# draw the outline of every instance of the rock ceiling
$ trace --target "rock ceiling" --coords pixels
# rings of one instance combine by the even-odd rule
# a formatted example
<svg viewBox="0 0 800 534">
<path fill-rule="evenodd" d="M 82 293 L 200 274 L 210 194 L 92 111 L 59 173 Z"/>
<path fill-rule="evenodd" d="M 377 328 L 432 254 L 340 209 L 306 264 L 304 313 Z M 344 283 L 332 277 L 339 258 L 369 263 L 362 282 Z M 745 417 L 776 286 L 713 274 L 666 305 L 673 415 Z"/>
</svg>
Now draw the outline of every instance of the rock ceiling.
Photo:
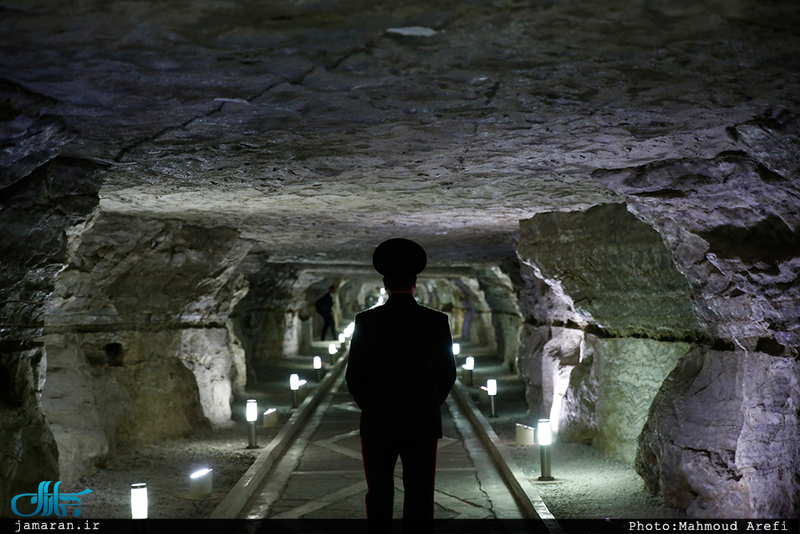
<svg viewBox="0 0 800 534">
<path fill-rule="evenodd" d="M 107 212 L 180 219 L 202 225 L 232 226 L 275 262 L 366 263 L 374 245 L 385 237 L 403 235 L 420 239 L 444 265 L 498 258 L 512 251 L 519 220 L 547 211 L 571 211 L 622 199 L 591 176 L 594 170 L 625 168 L 674 158 L 709 157 L 737 147 L 726 131 L 734 125 L 785 110 L 796 111 L 800 79 L 800 7 L 792 1 L 597 0 L 467 1 L 281 0 L 0 1 L 0 94 L 5 171 L 59 155 L 94 161 L 102 167 L 101 209 Z"/>
</svg>

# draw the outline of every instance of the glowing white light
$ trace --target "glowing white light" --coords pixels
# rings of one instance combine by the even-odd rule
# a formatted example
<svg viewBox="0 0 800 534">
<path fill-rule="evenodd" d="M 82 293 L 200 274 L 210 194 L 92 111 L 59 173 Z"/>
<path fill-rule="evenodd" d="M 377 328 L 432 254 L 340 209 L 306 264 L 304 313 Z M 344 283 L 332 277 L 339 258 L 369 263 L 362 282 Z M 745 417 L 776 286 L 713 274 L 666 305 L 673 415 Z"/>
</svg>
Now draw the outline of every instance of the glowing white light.
<svg viewBox="0 0 800 534">
<path fill-rule="evenodd" d="M 328 351 L 330 355 L 336 354 L 338 351 L 338 349 L 335 343 L 331 343 L 330 345 L 329 343 Z"/>
<path fill-rule="evenodd" d="M 290 389 L 293 391 L 297 391 L 300 387 L 308 382 L 300 379 L 298 374 L 291 374 L 290 377 Z"/>
<path fill-rule="evenodd" d="M 464 366 L 463 364 L 463 368 L 469 371 L 474 369 L 474 357 L 467 357 Z"/>
<path fill-rule="evenodd" d="M 131 515 L 132 519 L 147 519 L 148 515 L 148 497 L 147 488 L 145 483 L 137 483 L 131 485 Z"/>
<path fill-rule="evenodd" d="M 547 419 L 539 419 L 537 425 L 538 441 L 539 445 L 550 445 L 552 442 L 552 435 L 550 425 L 550 421 Z"/>
<path fill-rule="evenodd" d="M 206 468 L 194 472 L 190 476 L 189 489 L 189 493 L 188 497 L 191 499 L 202 499 L 207 498 L 211 495 L 212 489 L 212 469 Z"/>
<path fill-rule="evenodd" d="M 209 468 L 205 468 L 200 470 L 196 471 L 190 475 L 190 478 L 195 479 L 196 479 L 205 475 L 211 472 L 213 470 Z"/>
<path fill-rule="evenodd" d="M 381 287 L 380 290 L 380 295 L 385 295 L 386 293 L 386 289 L 383 287 Z"/>
<path fill-rule="evenodd" d="M 258 413 L 257 401 L 254 399 L 248 399 L 246 406 L 246 420 L 249 422 L 253 422 L 257 420 L 257 411 Z"/>
<path fill-rule="evenodd" d="M 458 343 L 453 343 L 452 346 L 452 350 L 454 355 L 456 356 L 460 354 L 460 344 Z"/>
<path fill-rule="evenodd" d="M 497 383 L 496 379 L 488 379 L 486 385 L 486 390 L 489 396 L 493 396 L 497 395 Z"/>
<path fill-rule="evenodd" d="M 313 369 L 318 370 L 322 368 L 322 360 L 320 356 L 314 356 L 313 361 Z"/>
<path fill-rule="evenodd" d="M 344 343 L 346 338 L 344 333 L 340 333 L 338 336 L 338 339 L 339 343 Z"/>
<path fill-rule="evenodd" d="M 355 322 L 350 322 L 346 328 L 345 327 L 344 333 L 347 338 L 352 337 L 355 327 Z"/>
</svg>

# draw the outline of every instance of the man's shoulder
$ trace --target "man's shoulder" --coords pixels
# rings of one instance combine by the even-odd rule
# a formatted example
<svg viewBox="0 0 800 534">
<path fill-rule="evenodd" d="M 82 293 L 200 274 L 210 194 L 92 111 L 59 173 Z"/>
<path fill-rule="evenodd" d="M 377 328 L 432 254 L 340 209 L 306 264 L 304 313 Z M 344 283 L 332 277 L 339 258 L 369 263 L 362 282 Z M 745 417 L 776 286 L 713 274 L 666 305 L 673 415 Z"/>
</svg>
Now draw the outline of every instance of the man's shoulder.
<svg viewBox="0 0 800 534">
<path fill-rule="evenodd" d="M 432 318 L 437 317 L 447 319 L 447 315 L 442 312 L 426 306 L 421 305 L 417 308 L 419 308 L 420 312 L 428 315 L 432 317 Z"/>
</svg>

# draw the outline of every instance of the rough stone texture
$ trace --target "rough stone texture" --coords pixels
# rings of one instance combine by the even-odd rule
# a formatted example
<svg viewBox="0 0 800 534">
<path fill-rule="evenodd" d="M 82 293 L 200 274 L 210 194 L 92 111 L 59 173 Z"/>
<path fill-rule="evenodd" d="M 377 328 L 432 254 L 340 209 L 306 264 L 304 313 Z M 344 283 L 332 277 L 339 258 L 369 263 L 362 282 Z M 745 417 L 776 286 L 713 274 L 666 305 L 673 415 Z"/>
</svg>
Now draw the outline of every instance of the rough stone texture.
<svg viewBox="0 0 800 534">
<path fill-rule="evenodd" d="M 197 380 L 177 357 L 181 331 L 150 332 L 146 337 L 135 331 L 120 331 L 109 334 L 51 334 L 44 338 L 48 359 L 47 378 L 43 392 L 42 407 L 53 432 L 59 451 L 59 479 L 73 483 L 82 476 L 93 472 L 108 459 L 108 455 L 140 444 L 186 435 L 194 428 L 200 428 L 207 423 L 200 405 Z M 109 344 L 117 344 L 119 349 L 108 351 Z"/>
<path fill-rule="evenodd" d="M 199 398 L 203 413 L 212 425 L 223 425 L 231 422 L 231 404 L 238 370 L 241 366 L 234 363 L 231 334 L 228 328 L 213 328 L 191 329 L 186 328 L 181 330 L 181 345 L 179 351 L 179 359 L 195 376 L 199 392 Z"/>
<path fill-rule="evenodd" d="M 519 353 L 519 345 L 521 329 L 523 320 L 517 302 L 516 285 L 508 274 L 519 270 L 518 265 L 510 265 L 504 269 L 497 266 L 479 272 L 478 280 L 488 305 L 491 310 L 497 350 L 497 358 L 512 370 L 516 370 Z"/>
<path fill-rule="evenodd" d="M 248 366 L 248 376 L 257 381 L 258 368 L 287 354 L 296 354 L 299 345 L 295 344 L 292 351 L 287 351 L 285 345 L 285 335 L 296 332 L 296 327 L 290 322 L 299 312 L 293 290 L 299 277 L 296 269 L 291 266 L 266 264 L 258 271 L 248 275 L 249 292 L 237 306 L 233 314 L 236 336 L 240 341 L 247 356 Z M 313 304 L 306 308 L 307 313 L 315 313 Z"/>
<path fill-rule="evenodd" d="M 239 239 L 236 231 L 229 228 L 202 228 L 171 220 L 145 220 L 101 213 L 88 223 L 84 231 L 71 242 L 67 268 L 59 274 L 55 293 L 48 303 L 49 313 L 47 322 L 50 329 L 97 325 L 134 326 L 142 328 L 175 326 L 187 323 L 223 323 L 246 288 L 236 274 L 236 269 L 250 248 L 250 244 Z"/>
<path fill-rule="evenodd" d="M 536 265 L 543 279 L 553 288 L 557 288 L 569 297 L 578 314 L 617 335 L 629 336 L 635 334 L 656 337 L 681 337 L 694 335 L 699 326 L 694 316 L 688 284 L 674 266 L 670 255 L 658 233 L 650 227 L 639 221 L 621 203 L 594 207 L 584 212 L 542 214 L 520 223 L 520 238 L 519 253 L 523 261 Z"/>
<path fill-rule="evenodd" d="M 248 289 L 242 277 L 235 272 L 250 247 L 238 238 L 238 232 L 225 228 L 201 228 L 169 220 L 134 220 L 127 216 L 100 214 L 71 229 L 65 255 L 66 267 L 58 273 L 53 294 L 47 302 L 45 349 L 48 355 L 48 378 L 42 405 L 59 449 L 60 479 L 71 482 L 92 471 L 116 451 L 144 442 L 182 436 L 209 423 L 224 424 L 230 421 L 232 392 L 239 370 L 243 371 L 242 355 L 226 323 L 233 307 Z"/>
<path fill-rule="evenodd" d="M 661 483 L 652 485 L 697 516 L 745 515 L 749 516 L 798 514 L 797 479 L 792 490 L 786 487 L 787 476 L 772 465 L 744 472 L 740 458 L 762 454 L 794 466 L 800 450 L 797 440 L 777 439 L 764 446 L 765 435 L 796 435 L 796 415 L 785 417 L 784 402 L 795 407 L 800 401 L 796 389 L 787 386 L 782 390 L 785 400 L 778 404 L 767 399 L 762 401 L 753 386 L 774 380 L 775 368 L 785 368 L 790 377 L 797 353 L 800 296 L 797 283 L 800 261 L 797 232 L 800 227 L 800 209 L 796 162 L 785 152 L 800 143 L 796 119 L 784 114 L 752 121 L 730 130 L 745 151 L 726 153 L 711 159 L 687 159 L 659 163 L 617 172 L 602 173 L 601 179 L 614 189 L 628 195 L 630 210 L 662 233 L 677 266 L 689 282 L 697 314 L 718 347 L 731 351 L 726 359 L 715 358 L 721 378 L 715 380 L 739 396 L 733 401 L 715 405 L 721 419 L 735 421 L 734 446 L 704 445 L 701 438 L 691 443 L 681 441 L 677 452 L 654 446 L 647 447 L 648 458 L 668 474 L 660 475 Z M 690 484 L 699 495 L 695 501 L 688 498 L 673 473 L 686 471 L 688 464 L 703 464 L 701 457 L 725 467 L 714 470 L 710 467 L 697 469 Z M 698 428 L 706 421 L 708 408 L 701 403 L 690 403 L 681 415 L 684 427 Z M 664 436 L 660 424 L 646 427 L 642 443 L 649 443 Z M 742 413 L 757 405 L 758 424 L 745 423 Z M 655 406 L 651 416 L 659 420 L 672 409 L 662 404 Z M 748 366 L 755 356 L 766 359 L 762 365 Z M 748 394 L 747 409 L 742 407 L 744 391 Z M 739 376 L 743 365 L 748 365 L 747 375 Z M 782 145 L 767 142 L 780 136 Z M 774 429 L 769 422 L 778 422 Z"/>
<path fill-rule="evenodd" d="M 53 432 L 42 411 L 41 398 L 47 374 L 46 352 L 39 338 L 45 325 L 45 306 L 55 284 L 55 276 L 63 266 L 68 231 L 90 215 L 97 205 L 99 184 L 93 177 L 96 166 L 85 161 L 56 157 L 55 147 L 63 143 L 67 136 L 63 128 L 52 121 L 37 122 L 32 117 L 30 121 L 19 120 L 12 144 L 3 143 L 0 176 L 0 493 L 0 516 L 11 516 L 10 499 L 22 490 L 34 492 L 40 481 L 57 479 L 59 467 L 59 454 Z M 0 90 L 10 103 L 38 99 L 26 97 L 16 90 L 9 96 L 4 85 Z M 5 116 L 7 102 L 2 100 L 0 111 Z"/>
<path fill-rule="evenodd" d="M 0 358 L 0 495 L 0 516 L 11 517 L 10 500 L 22 487 L 33 493 L 41 480 L 53 480 L 58 474 L 58 450 L 51 430 L 42 412 L 40 400 L 46 376 L 44 351 L 40 346 L 26 350 L 15 350 L 3 346 Z"/>
<path fill-rule="evenodd" d="M 559 327 L 555 327 L 550 330 L 552 336 L 543 347 L 542 357 L 542 385 L 543 409 L 553 423 L 559 423 L 563 399 L 570 381 L 570 374 L 573 368 L 581 362 L 582 354 L 583 331 Z M 551 425 L 555 429 L 561 425 Z"/>
<path fill-rule="evenodd" d="M 653 403 L 648 421 L 641 435 L 639 452 L 636 460 L 637 468 L 651 489 L 662 494 L 668 503 L 686 510 L 690 517 L 796 517 L 800 497 L 797 482 L 800 455 L 797 450 L 798 416 L 796 405 L 800 367 L 796 361 L 757 353 L 724 352 L 697 348 L 687 355 L 670 375 Z"/>
<path fill-rule="evenodd" d="M 612 187 L 629 195 L 630 209 L 658 229 L 673 252 L 675 263 L 690 283 L 698 313 L 712 336 L 732 340 L 749 349 L 781 354 L 785 350 L 793 353 L 798 345 L 797 331 L 800 327 L 800 290 L 795 282 L 800 272 L 800 205 L 796 174 L 783 176 L 764 167 L 747 154 L 737 152 L 723 154 L 711 160 L 690 159 L 659 163 L 615 173 L 603 173 L 603 180 Z M 787 144 L 800 143 L 797 124 L 792 122 L 763 121 L 762 136 L 782 134 Z M 755 136 L 755 126 L 745 127 L 749 136 Z"/>
<path fill-rule="evenodd" d="M 691 346 L 686 343 L 674 342 L 670 343 L 653 340 L 628 338 L 604 339 L 593 338 L 593 370 L 598 388 L 595 416 L 598 422 L 598 434 L 591 443 L 612 458 L 631 463 L 636 459 L 637 439 L 645 423 L 650 406 L 663 381 L 674 368 L 679 359 L 690 350 Z"/>
<path fill-rule="evenodd" d="M 552 299 L 563 302 L 550 317 L 525 315 L 523 350 L 539 351 L 550 325 L 596 329 L 596 321 L 615 335 L 632 333 L 658 339 L 694 337 L 729 348 L 740 346 L 734 365 L 755 351 L 773 357 L 744 382 L 759 384 L 796 352 L 798 331 L 797 281 L 797 116 L 800 76 L 797 2 L 625 0 L 504 1 L 241 1 L 7 0 L 1 4 L 4 31 L 0 35 L 0 320 L 4 350 L 16 363 L 45 325 L 44 306 L 61 272 L 63 282 L 48 309 L 57 334 L 127 329 L 145 339 L 162 324 L 223 328 L 241 289 L 234 274 L 248 247 L 261 254 L 243 273 L 255 273 L 265 264 L 293 263 L 328 269 L 326 276 L 346 279 L 331 268 L 367 267 L 373 246 L 388 236 L 415 236 L 430 252 L 432 265 L 448 276 L 465 267 L 491 268 L 514 256 L 518 221 L 557 211 L 556 219 L 582 219 L 593 206 L 625 205 L 642 223 L 627 224 L 642 240 L 635 247 L 658 267 L 646 281 L 671 298 L 663 323 L 651 308 L 629 309 L 620 294 L 584 301 L 590 285 L 551 286 Z M 106 262 L 102 246 L 75 257 L 96 266 L 90 271 L 65 259 L 65 232 L 86 233 L 110 247 Z M 758 441 L 763 421 L 779 420 L 792 429 L 773 402 L 762 415 L 755 395 L 740 442 Z M 31 388 L 24 418 L 38 436 L 24 452 L 46 450 L 49 436 Z M 290 307 L 274 324 L 285 329 L 283 349 L 297 345 L 298 308 Z M 748 502 L 741 484 L 707 495 L 723 509 L 736 499 Z M 429 38 L 401 36 L 387 29 L 414 25 L 434 29 Z M 154 252 L 141 262 L 128 263 L 123 248 L 154 245 Z M 688 299 L 659 282 L 678 283 L 683 275 Z M 95 207 L 100 184 L 100 211 L 89 225 L 78 227 Z M 667 263 L 647 227 L 655 229 L 666 246 Z M 220 259 L 216 270 L 200 275 L 210 257 Z M 159 243 L 155 219 L 161 219 L 167 244 Z M 791 465 L 789 445 L 774 454 Z M 583 248 L 566 255 L 580 266 Z M 0 443 L 17 434 L 3 426 Z M 780 496 L 764 493 L 781 510 Z"/>
<path fill-rule="evenodd" d="M 0 332 L 5 340 L 25 340 L 40 334 L 44 325 L 44 306 L 53 289 L 55 277 L 65 261 L 67 230 L 89 217 L 97 205 L 99 184 L 95 175 L 96 165 L 83 161 L 61 158 L 44 163 L 29 175 L 0 190 L 0 255 L 3 267 L 0 271 Z"/>
</svg>

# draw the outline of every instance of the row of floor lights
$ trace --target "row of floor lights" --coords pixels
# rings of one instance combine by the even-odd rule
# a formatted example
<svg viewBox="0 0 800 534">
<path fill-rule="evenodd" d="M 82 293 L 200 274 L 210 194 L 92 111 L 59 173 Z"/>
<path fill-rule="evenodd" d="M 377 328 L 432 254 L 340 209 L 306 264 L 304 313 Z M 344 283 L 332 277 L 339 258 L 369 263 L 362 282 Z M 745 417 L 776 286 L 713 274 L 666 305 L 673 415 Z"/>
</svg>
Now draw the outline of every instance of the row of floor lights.
<svg viewBox="0 0 800 534">
<path fill-rule="evenodd" d="M 551 457 L 552 433 L 549 419 L 539 419 L 537 425 L 536 432 L 540 449 L 541 481 L 550 481 L 555 480 L 551 473 Z M 517 443 L 527 445 L 534 444 L 534 428 L 517 423 Z M 487 379 L 486 386 L 481 386 L 480 389 L 487 392 L 490 402 L 491 417 L 496 418 L 495 397 L 498 391 L 496 379 Z M 474 357 L 468 356 L 461 368 L 468 373 L 468 386 L 473 386 Z M 459 343 L 453 343 L 453 356 L 460 354 L 460 347 Z"/>
<path fill-rule="evenodd" d="M 204 499 L 210 497 L 212 490 L 212 469 L 205 468 L 190 474 L 189 492 L 188 499 Z M 146 483 L 136 483 L 131 485 L 131 519 L 146 519 L 148 515 L 148 492 Z M 256 430 L 256 424 L 258 413 L 257 399 L 248 399 L 246 403 L 245 417 L 248 424 L 248 449 L 258 448 Z M 291 374 L 289 384 L 293 399 L 293 407 L 298 408 L 298 391 L 307 381 L 300 378 L 298 374 Z M 263 426 L 270 427 L 277 425 L 277 408 L 270 408 L 263 413 Z M 321 356 L 314 356 L 313 363 L 316 381 L 320 381 L 323 364 Z M 339 337 L 339 343 L 344 344 L 347 338 L 351 337 L 355 326 L 352 322 Z M 334 361 L 334 356 L 340 351 L 336 343 L 331 343 L 328 348 L 332 365 Z"/>
</svg>

